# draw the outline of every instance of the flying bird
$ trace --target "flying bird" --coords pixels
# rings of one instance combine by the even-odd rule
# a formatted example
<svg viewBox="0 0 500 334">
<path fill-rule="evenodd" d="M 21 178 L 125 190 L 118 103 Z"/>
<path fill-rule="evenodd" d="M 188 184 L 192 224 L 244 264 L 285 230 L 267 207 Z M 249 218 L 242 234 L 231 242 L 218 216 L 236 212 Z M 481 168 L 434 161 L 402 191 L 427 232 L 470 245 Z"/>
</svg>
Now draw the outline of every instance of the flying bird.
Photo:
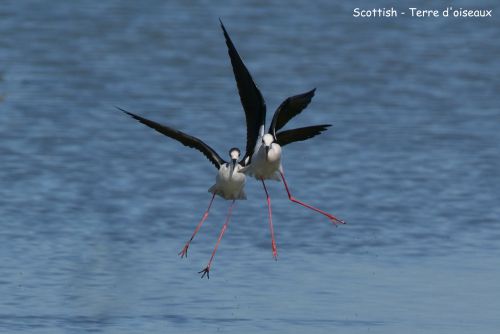
<svg viewBox="0 0 500 334">
<path fill-rule="evenodd" d="M 289 121 L 300 113 L 307 107 L 315 93 L 315 89 L 308 92 L 287 98 L 276 110 L 267 133 L 265 131 L 266 105 L 262 95 L 236 49 L 221 20 L 220 23 L 222 27 L 241 101 L 245 111 L 248 106 L 260 106 L 259 111 L 258 124 L 254 123 L 252 125 L 257 128 L 259 133 L 255 147 L 252 154 L 241 172 L 253 177 L 261 181 L 266 195 L 268 210 L 272 249 L 274 258 L 277 259 L 277 251 L 272 220 L 271 200 L 264 180 L 283 180 L 284 185 L 289 199 L 293 202 L 315 211 L 327 217 L 335 224 L 344 224 L 345 222 L 326 212 L 296 199 L 291 193 L 285 178 L 281 161 L 282 153 L 282 147 L 293 142 L 309 139 L 326 130 L 331 124 L 324 124 L 283 131 L 279 131 Z"/>
<path fill-rule="evenodd" d="M 166 136 L 176 140 L 186 146 L 200 151 L 218 170 L 215 184 L 208 190 L 212 195 L 208 206 L 200 221 L 189 239 L 179 253 L 181 257 L 187 256 L 189 246 L 204 222 L 208 217 L 210 209 L 216 195 L 231 201 L 225 221 L 207 265 L 200 273 L 208 278 L 213 260 L 221 240 L 228 226 L 234 205 L 236 200 L 246 199 L 244 188 L 247 174 L 256 178 L 262 182 L 266 195 L 269 214 L 269 223 L 272 242 L 273 256 L 277 259 L 277 251 L 272 220 L 271 201 L 264 180 L 268 179 L 283 180 L 288 196 L 290 200 L 323 214 L 336 223 L 345 223 L 325 212 L 300 201 L 294 198 L 291 194 L 283 173 L 281 162 L 281 147 L 293 142 L 302 141 L 313 137 L 325 131 L 330 125 L 326 124 L 311 126 L 283 131 L 279 131 L 287 122 L 306 108 L 314 95 L 314 89 L 306 93 L 287 98 L 275 112 L 271 125 L 267 133 L 265 131 L 266 105 L 261 93 L 240 57 L 221 20 L 221 25 L 225 38 L 241 102 L 245 113 L 247 134 L 245 155 L 240 159 L 240 149 L 232 147 L 229 151 L 229 161 L 225 161 L 209 146 L 199 139 L 183 132 L 147 119 L 117 107 L 120 110 L 142 123 Z"/>
<path fill-rule="evenodd" d="M 246 195 L 244 191 L 244 187 L 246 179 L 245 174 L 240 172 L 245 165 L 244 160 L 248 160 L 247 157 L 252 156 L 254 145 L 247 145 L 248 150 L 244 158 L 240 160 L 240 150 L 232 147 L 229 151 L 229 161 L 223 160 L 217 152 L 201 140 L 195 137 L 165 125 L 160 124 L 137 115 L 122 109 L 117 108 L 147 126 L 166 136 L 176 140 L 188 147 L 193 148 L 201 152 L 218 170 L 215 184 L 208 189 L 212 196 L 207 209 L 200 220 L 189 240 L 188 240 L 179 254 L 182 257 L 187 256 L 187 252 L 190 244 L 208 216 L 213 202 L 216 195 L 231 201 L 225 221 L 207 266 L 199 272 L 202 278 L 206 275 L 208 279 L 212 262 L 222 237 L 228 226 L 234 205 L 236 200 L 242 200 L 246 199 Z M 251 141 L 255 137 L 257 133 L 248 135 Z M 248 115 L 248 119 L 252 119 L 252 115 Z"/>
</svg>

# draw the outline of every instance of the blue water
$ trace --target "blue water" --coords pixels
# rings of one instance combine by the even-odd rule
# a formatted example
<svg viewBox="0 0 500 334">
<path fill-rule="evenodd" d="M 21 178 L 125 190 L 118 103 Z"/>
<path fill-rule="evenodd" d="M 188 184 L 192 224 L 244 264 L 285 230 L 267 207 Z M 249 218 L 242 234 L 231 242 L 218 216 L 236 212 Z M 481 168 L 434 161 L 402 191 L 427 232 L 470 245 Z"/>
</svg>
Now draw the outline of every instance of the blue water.
<svg viewBox="0 0 500 334">
<path fill-rule="evenodd" d="M 498 41 L 500 7 L 496 1 L 455 2 L 457 6 L 495 9 L 492 19 L 353 19 L 351 10 L 363 2 L 336 4 L 330 1 L 274 3 L 259 1 L 230 2 L 105 1 L 3 1 L 0 7 L 0 333 L 215 333 L 497 333 L 500 326 L 500 163 L 498 147 L 500 142 L 500 45 Z M 208 188 L 214 183 L 215 169 L 202 155 L 148 129 L 114 109 L 116 105 L 200 137 L 224 156 L 230 146 L 245 147 L 244 119 L 218 19 L 222 17 L 236 45 L 265 96 L 270 115 L 285 97 L 318 87 L 312 103 L 290 126 L 333 123 L 331 130 L 313 140 L 284 147 L 284 169 L 295 196 L 345 219 L 349 224 L 336 228 L 321 216 L 290 203 L 281 184 L 269 182 L 279 256 L 277 263 L 272 259 L 265 198 L 261 185 L 250 179 L 246 189 L 249 200 L 237 202 L 232 220 L 216 256 L 209 280 L 201 280 L 197 272 L 206 265 L 230 203 L 217 198 L 208 219 L 191 246 L 187 260 L 177 256 L 209 203 Z"/>
</svg>

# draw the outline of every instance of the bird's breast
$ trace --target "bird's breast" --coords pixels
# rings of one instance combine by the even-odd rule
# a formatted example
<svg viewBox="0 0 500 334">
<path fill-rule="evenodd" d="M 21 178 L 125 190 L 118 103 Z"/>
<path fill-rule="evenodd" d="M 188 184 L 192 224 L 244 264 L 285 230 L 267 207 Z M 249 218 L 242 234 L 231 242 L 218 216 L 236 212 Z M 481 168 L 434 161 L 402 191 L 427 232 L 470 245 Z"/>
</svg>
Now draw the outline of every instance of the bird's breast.
<svg viewBox="0 0 500 334">
<path fill-rule="evenodd" d="M 270 148 L 267 155 L 267 161 L 270 163 L 279 163 L 281 159 L 281 147 L 279 144 L 275 143 L 273 143 Z"/>
<path fill-rule="evenodd" d="M 219 170 L 216 180 L 217 183 L 229 185 L 230 184 L 238 185 L 240 184 L 244 184 L 245 180 L 245 176 L 244 174 L 239 172 L 242 168 L 241 164 L 237 164 L 234 169 L 232 175 L 231 173 L 231 169 L 229 165 L 225 164 L 224 163 Z"/>
</svg>

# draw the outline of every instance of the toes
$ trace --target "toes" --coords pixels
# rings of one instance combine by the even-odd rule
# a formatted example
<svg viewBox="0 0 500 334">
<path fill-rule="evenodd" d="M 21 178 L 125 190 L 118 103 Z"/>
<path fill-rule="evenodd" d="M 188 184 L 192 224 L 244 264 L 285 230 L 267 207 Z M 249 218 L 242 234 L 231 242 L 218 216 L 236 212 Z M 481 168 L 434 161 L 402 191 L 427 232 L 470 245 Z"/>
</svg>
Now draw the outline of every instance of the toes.
<svg viewBox="0 0 500 334">
<path fill-rule="evenodd" d="M 204 277 L 206 274 L 208 280 L 209 278 L 209 269 L 208 267 L 198 272 L 199 274 L 203 274 L 201 276 L 201 278 L 205 278 Z"/>
<path fill-rule="evenodd" d="M 187 258 L 187 248 L 185 247 L 184 249 L 183 247 L 183 250 L 177 254 L 182 258 L 185 257 Z"/>
</svg>

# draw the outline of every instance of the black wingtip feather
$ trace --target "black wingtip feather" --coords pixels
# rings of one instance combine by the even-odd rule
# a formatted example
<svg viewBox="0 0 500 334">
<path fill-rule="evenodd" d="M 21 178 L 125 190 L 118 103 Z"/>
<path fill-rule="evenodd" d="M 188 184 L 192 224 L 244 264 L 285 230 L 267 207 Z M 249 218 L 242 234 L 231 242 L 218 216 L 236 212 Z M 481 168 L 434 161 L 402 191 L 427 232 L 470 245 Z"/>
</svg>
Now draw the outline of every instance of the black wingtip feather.
<svg viewBox="0 0 500 334">
<path fill-rule="evenodd" d="M 332 124 L 323 124 L 319 125 L 311 126 L 282 131 L 276 134 L 277 141 L 279 145 L 284 146 L 291 143 L 310 139 L 322 133 L 328 129 Z"/>
<path fill-rule="evenodd" d="M 270 126 L 268 132 L 272 134 L 276 137 L 277 133 L 276 132 L 282 128 L 293 118 L 302 112 L 311 102 L 315 94 L 316 88 L 314 88 L 309 91 L 286 98 L 280 105 L 275 112 Z"/>
<path fill-rule="evenodd" d="M 114 107 L 121 111 L 125 113 L 126 114 L 127 114 L 135 119 L 139 119 L 139 116 L 125 110 L 117 106 Z"/>
<path fill-rule="evenodd" d="M 199 139 L 195 137 L 165 125 L 163 125 L 134 114 L 123 109 L 118 107 L 115 107 L 119 110 L 127 114 L 136 120 L 145 125 L 164 135 L 173 139 L 188 147 L 193 148 L 199 151 L 218 169 L 226 162 L 209 146 L 205 143 Z"/>
<path fill-rule="evenodd" d="M 261 93 L 235 47 L 221 19 L 219 18 L 220 23 L 222 28 L 232 67 L 242 105 L 245 112 L 247 131 L 246 152 L 243 160 L 252 156 L 256 141 L 257 141 L 260 127 L 265 124 L 266 108 L 265 102 Z"/>
</svg>

